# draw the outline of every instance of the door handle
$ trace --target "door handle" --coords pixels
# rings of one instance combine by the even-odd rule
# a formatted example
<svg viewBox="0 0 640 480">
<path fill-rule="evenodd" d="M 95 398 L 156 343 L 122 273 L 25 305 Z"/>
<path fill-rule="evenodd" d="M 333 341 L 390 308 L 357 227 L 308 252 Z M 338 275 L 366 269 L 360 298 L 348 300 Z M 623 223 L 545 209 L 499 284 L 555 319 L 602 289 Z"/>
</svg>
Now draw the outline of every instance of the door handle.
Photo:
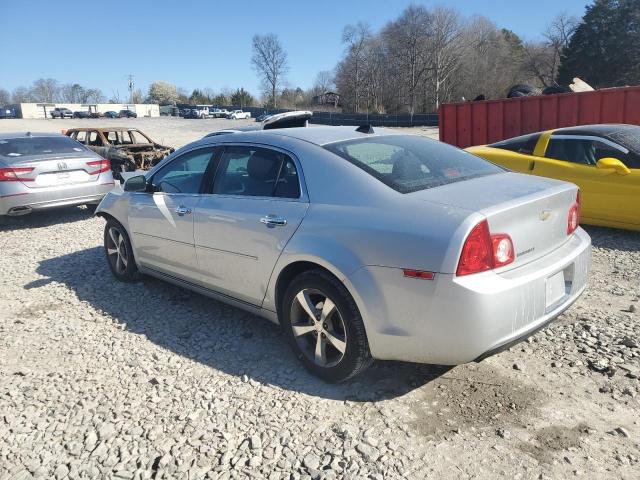
<svg viewBox="0 0 640 480">
<path fill-rule="evenodd" d="M 268 226 L 284 226 L 287 224 L 287 220 L 283 217 L 278 216 L 274 215 L 268 215 L 262 218 L 261 217 L 260 222 Z"/>
<path fill-rule="evenodd" d="M 181 207 L 176 208 L 175 212 L 180 216 L 182 216 L 186 214 L 190 214 L 192 213 L 192 209 L 184 206 L 179 206 Z"/>
</svg>

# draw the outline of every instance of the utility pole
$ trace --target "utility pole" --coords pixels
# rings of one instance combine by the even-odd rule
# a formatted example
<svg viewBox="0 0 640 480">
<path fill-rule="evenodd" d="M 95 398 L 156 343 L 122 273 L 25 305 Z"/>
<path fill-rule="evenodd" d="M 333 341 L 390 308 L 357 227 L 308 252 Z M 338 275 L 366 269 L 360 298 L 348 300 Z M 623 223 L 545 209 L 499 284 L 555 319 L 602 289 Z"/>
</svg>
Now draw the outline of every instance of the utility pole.
<svg viewBox="0 0 640 480">
<path fill-rule="evenodd" d="M 127 74 L 128 82 L 128 87 L 130 95 L 129 100 L 130 100 L 130 104 L 133 104 L 133 95 L 135 83 L 134 82 L 134 76 L 133 74 L 129 74 L 128 76 Z"/>
</svg>

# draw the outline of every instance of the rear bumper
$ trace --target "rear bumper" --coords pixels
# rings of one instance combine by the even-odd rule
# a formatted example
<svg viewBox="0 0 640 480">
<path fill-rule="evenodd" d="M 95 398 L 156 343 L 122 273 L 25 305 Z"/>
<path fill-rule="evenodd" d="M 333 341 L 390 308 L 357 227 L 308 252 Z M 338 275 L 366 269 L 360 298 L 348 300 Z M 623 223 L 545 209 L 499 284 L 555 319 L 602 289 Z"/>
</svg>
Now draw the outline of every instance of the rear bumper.
<svg viewBox="0 0 640 480">
<path fill-rule="evenodd" d="M 589 268 L 591 242 L 587 233 L 580 228 L 573 237 L 558 249 L 535 261 L 504 273 L 487 272 L 461 277 L 450 274 L 437 274 L 433 281 L 404 278 L 400 269 L 381 267 L 363 267 L 348 278 L 364 319 L 372 355 L 376 358 L 448 365 L 456 365 L 486 358 L 526 338 L 545 326 L 575 302 L 586 287 Z M 547 281 L 561 272 L 564 276 L 564 291 L 559 299 L 551 301 L 547 300 Z"/>
<path fill-rule="evenodd" d="M 0 192 L 0 215 L 23 215 L 33 211 L 66 206 L 80 205 L 90 203 L 98 203 L 108 192 L 114 188 L 114 183 L 109 175 L 109 179 L 99 179 L 89 185 L 70 185 L 62 187 L 34 188 L 22 187 L 11 192 Z"/>
</svg>

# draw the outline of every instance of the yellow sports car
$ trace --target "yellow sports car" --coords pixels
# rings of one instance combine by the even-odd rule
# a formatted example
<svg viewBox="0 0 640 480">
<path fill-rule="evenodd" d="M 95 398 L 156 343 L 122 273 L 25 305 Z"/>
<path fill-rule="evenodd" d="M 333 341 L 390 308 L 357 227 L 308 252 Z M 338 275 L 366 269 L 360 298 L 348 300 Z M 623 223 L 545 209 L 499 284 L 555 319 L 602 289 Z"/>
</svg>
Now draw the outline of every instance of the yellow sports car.
<svg viewBox="0 0 640 480">
<path fill-rule="evenodd" d="M 602 124 L 563 128 L 521 136 L 484 146 L 469 147 L 465 150 L 513 171 L 568 181 L 578 185 L 581 190 L 581 223 L 640 231 L 640 126 L 619 124 Z"/>
</svg>

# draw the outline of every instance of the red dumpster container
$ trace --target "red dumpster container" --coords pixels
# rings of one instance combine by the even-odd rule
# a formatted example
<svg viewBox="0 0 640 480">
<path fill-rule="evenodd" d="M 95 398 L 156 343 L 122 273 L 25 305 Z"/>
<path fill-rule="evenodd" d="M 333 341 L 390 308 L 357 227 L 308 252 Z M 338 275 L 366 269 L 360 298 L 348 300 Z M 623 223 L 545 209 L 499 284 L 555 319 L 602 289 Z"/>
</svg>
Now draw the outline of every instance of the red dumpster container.
<svg viewBox="0 0 640 480">
<path fill-rule="evenodd" d="M 603 123 L 623 123 L 640 125 L 640 86 L 600 89 L 592 92 L 571 93 L 451 104 L 442 104 L 439 110 L 439 136 L 441 141 L 463 148 L 474 145 L 486 144 L 528 133 L 569 126 Z"/>
</svg>

